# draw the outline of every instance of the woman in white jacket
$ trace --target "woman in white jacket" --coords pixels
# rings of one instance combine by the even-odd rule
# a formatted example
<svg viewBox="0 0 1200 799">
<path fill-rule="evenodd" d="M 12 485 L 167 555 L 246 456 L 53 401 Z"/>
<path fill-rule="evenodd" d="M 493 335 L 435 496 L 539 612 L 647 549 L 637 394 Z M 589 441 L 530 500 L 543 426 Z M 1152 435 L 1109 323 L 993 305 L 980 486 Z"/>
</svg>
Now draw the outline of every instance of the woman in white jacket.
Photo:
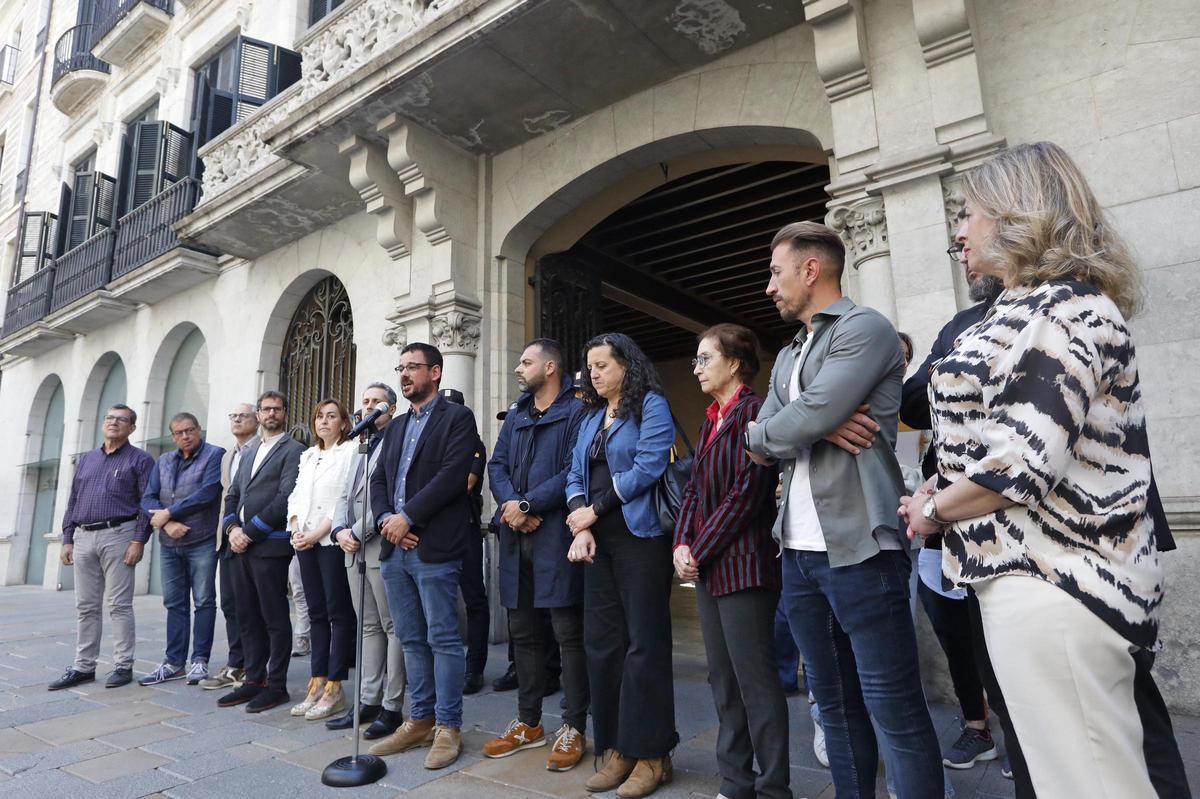
<svg viewBox="0 0 1200 799">
<path fill-rule="evenodd" d="M 326 399 L 316 404 L 310 424 L 316 444 L 303 453 L 295 486 L 288 503 L 288 526 L 299 563 L 311 627 L 311 677 L 305 699 L 291 709 L 291 715 L 313 720 L 325 719 L 345 709 L 346 700 L 342 687 L 352 660 L 356 622 L 342 551 L 331 538 L 332 515 L 340 495 L 345 491 L 347 472 L 356 450 L 353 442 L 339 443 L 351 426 L 350 416 L 345 406 L 336 399 Z"/>
</svg>

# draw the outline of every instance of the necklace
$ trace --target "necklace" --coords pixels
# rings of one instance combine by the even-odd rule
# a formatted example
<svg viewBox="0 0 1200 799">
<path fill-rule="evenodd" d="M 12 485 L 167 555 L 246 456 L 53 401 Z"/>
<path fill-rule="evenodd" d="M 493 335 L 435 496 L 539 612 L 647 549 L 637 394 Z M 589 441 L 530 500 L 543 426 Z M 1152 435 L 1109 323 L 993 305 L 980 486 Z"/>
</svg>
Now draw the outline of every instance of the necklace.
<svg viewBox="0 0 1200 799">
<path fill-rule="evenodd" d="M 607 414 L 610 419 L 617 419 L 617 409 L 610 406 L 608 410 Z"/>
</svg>

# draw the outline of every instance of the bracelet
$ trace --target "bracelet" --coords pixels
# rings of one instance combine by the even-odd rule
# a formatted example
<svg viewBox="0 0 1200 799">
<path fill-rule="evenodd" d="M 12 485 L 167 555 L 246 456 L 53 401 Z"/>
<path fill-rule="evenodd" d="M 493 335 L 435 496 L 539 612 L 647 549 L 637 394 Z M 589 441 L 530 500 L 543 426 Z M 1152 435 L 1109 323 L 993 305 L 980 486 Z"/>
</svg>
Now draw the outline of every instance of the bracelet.
<svg viewBox="0 0 1200 799">
<path fill-rule="evenodd" d="M 938 511 L 936 503 L 936 494 L 931 494 L 930 498 L 933 504 L 934 513 L 933 514 L 931 520 L 942 528 L 949 526 L 951 522 L 942 518 L 938 515 Z"/>
</svg>

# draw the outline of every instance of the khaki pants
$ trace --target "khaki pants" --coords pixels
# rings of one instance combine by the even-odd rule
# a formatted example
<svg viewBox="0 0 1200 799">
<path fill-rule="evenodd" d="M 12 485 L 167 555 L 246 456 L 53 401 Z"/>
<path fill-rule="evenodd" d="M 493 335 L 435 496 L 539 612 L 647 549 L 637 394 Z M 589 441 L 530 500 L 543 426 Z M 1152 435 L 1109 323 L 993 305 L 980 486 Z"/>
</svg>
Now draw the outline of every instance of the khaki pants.
<svg viewBox="0 0 1200 799">
<path fill-rule="evenodd" d="M 1134 646 L 1063 590 L 1039 578 L 1009 574 L 973 585 L 979 600 L 987 647 L 1038 796 L 1062 799 L 1085 797 L 1092 799 L 1155 799 L 1143 751 L 1143 732 L 1134 698 Z"/>
<path fill-rule="evenodd" d="M 382 704 L 385 709 L 400 713 L 402 709 L 406 685 L 406 677 L 403 651 L 396 634 L 388 605 L 383 581 L 378 566 L 368 566 L 364 607 L 359 606 L 359 576 L 357 564 L 346 568 L 355 612 L 361 615 L 363 626 L 363 649 L 361 703 L 375 705 Z"/>
<path fill-rule="evenodd" d="M 95 672 L 102 636 L 102 601 L 107 598 L 114 639 L 112 662 L 115 668 L 132 668 L 134 658 L 135 630 L 133 599 L 135 568 L 124 564 L 125 553 L 134 536 L 137 520 L 132 520 L 114 528 L 91 531 L 76 528 L 73 539 L 74 577 L 78 624 L 75 670 L 86 673 Z"/>
</svg>

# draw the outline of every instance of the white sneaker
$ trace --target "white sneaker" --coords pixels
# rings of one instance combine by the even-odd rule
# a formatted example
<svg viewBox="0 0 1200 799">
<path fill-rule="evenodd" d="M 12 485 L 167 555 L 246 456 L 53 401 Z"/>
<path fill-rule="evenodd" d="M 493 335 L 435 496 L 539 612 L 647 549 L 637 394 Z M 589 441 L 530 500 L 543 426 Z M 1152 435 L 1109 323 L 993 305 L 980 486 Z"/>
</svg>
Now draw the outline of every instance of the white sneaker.
<svg viewBox="0 0 1200 799">
<path fill-rule="evenodd" d="M 813 744 L 814 754 L 819 763 L 825 768 L 829 768 L 829 762 L 826 748 L 825 735 L 819 719 L 819 711 L 818 707 L 815 703 L 810 705 L 810 714 L 812 717 L 814 725 L 814 735 Z"/>
<path fill-rule="evenodd" d="M 198 684 L 209 677 L 208 664 L 206 660 L 202 659 L 197 659 L 192 662 L 187 674 L 187 684 L 193 686 Z"/>
</svg>

